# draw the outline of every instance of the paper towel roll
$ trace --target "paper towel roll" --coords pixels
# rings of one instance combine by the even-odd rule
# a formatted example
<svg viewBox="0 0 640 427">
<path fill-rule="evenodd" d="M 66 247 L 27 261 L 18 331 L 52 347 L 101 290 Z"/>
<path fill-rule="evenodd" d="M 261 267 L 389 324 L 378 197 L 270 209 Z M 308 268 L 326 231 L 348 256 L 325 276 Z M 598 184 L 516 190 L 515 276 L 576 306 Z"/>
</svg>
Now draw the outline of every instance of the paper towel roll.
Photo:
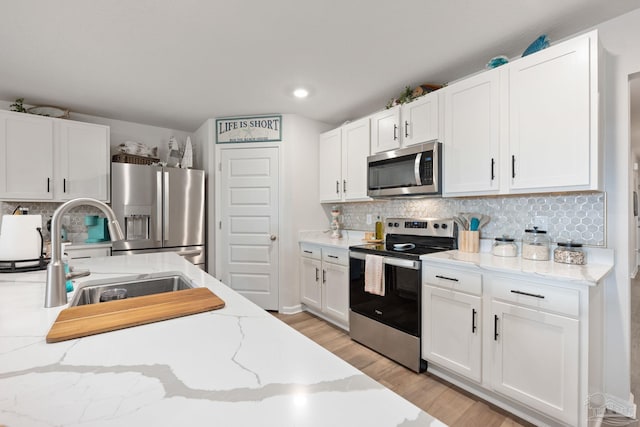
<svg viewBox="0 0 640 427">
<path fill-rule="evenodd" d="M 9 261 L 31 259 L 37 259 L 41 253 L 41 240 L 37 228 L 42 228 L 42 219 L 41 215 L 3 215 L 0 230 L 0 261 Z"/>
</svg>

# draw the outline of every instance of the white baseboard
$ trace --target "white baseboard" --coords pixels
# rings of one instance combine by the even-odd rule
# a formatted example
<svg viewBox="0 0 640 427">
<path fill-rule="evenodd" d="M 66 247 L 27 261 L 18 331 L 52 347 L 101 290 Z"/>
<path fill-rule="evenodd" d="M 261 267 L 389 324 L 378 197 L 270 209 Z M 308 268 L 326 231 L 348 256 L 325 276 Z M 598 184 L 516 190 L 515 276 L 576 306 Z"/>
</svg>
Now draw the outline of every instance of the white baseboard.
<svg viewBox="0 0 640 427">
<path fill-rule="evenodd" d="M 622 415 L 631 419 L 636 419 L 637 409 L 635 403 L 634 404 L 633 394 L 630 394 L 630 400 L 626 401 L 617 397 L 607 394 L 605 394 L 606 399 L 605 404 L 607 409 L 618 414 Z"/>
<path fill-rule="evenodd" d="M 279 311 L 279 313 L 289 315 L 299 313 L 303 310 L 301 304 L 300 304 L 292 306 L 284 307 L 282 307 Z"/>
</svg>

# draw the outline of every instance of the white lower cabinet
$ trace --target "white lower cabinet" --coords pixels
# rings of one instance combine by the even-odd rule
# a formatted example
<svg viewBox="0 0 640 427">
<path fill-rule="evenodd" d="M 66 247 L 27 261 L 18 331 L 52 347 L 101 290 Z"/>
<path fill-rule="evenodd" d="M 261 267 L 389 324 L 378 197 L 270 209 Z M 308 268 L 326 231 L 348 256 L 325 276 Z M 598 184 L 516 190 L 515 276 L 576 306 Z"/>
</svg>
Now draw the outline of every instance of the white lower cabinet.
<svg viewBox="0 0 640 427">
<path fill-rule="evenodd" d="M 301 243 L 300 272 L 301 301 L 308 310 L 343 328 L 348 330 L 349 288 L 349 267 L 348 250 Z"/>
<path fill-rule="evenodd" d="M 601 342 L 601 285 L 597 286 L 559 280 L 533 279 L 525 273 L 506 274 L 473 267 L 452 267 L 436 261 L 423 261 L 422 330 L 422 358 L 427 360 L 431 372 L 455 383 L 538 425 L 563 425 L 580 426 L 587 425 L 591 374 L 599 372 L 598 355 L 589 354 L 589 343 Z"/>
<path fill-rule="evenodd" d="M 480 275 L 473 275 L 470 279 L 474 283 L 464 283 L 465 278 L 469 281 L 469 276 L 459 271 L 453 270 L 425 269 L 423 273 L 424 280 L 422 290 L 422 358 L 446 368 L 477 382 L 481 381 L 482 356 L 481 325 L 481 292 Z M 468 285 L 468 288 L 463 290 L 463 285 Z"/>
<path fill-rule="evenodd" d="M 577 425 L 578 407 L 579 402 L 578 393 L 579 353 L 579 322 L 575 319 L 517 305 L 493 300 L 491 304 L 491 312 L 494 320 L 493 331 L 493 349 L 491 385 L 494 390 L 531 407 L 547 415 L 565 422 L 569 425 Z"/>
</svg>

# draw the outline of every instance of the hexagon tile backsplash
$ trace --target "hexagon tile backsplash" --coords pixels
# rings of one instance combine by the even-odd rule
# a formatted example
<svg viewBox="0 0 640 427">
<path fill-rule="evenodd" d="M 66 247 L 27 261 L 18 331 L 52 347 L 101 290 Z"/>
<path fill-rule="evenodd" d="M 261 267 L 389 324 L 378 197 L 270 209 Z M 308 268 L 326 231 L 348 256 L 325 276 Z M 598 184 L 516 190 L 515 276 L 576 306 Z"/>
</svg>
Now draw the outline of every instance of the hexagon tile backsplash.
<svg viewBox="0 0 640 427">
<path fill-rule="evenodd" d="M 553 242 L 570 240 L 592 246 L 604 246 L 606 241 L 605 230 L 605 215 L 606 195 L 602 193 L 581 193 L 577 194 L 523 196 L 510 196 L 454 199 L 449 198 L 380 200 L 369 202 L 341 204 L 343 229 L 373 230 L 374 224 L 366 224 L 367 214 L 371 214 L 373 223 L 378 215 L 383 219 L 390 217 L 441 218 L 451 217 L 462 212 L 470 212 L 489 215 L 491 220 L 481 231 L 481 237 L 487 239 L 507 235 L 517 239 L 521 239 L 525 229 L 536 226 L 547 231 L 549 236 Z"/>
</svg>

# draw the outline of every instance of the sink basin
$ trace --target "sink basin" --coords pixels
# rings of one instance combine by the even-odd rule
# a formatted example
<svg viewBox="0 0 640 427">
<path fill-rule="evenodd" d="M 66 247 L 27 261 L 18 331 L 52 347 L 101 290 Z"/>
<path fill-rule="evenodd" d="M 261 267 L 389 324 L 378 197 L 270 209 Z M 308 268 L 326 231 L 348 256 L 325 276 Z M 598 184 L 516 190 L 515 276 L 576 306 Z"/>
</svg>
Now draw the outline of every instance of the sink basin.
<svg viewBox="0 0 640 427">
<path fill-rule="evenodd" d="M 86 282 L 76 290 L 75 294 L 69 305 L 70 307 L 104 302 L 121 299 L 189 289 L 196 287 L 192 281 L 186 276 L 179 272 L 167 272 L 163 273 L 156 273 L 140 276 L 131 276 L 109 279 L 90 281 Z"/>
</svg>

